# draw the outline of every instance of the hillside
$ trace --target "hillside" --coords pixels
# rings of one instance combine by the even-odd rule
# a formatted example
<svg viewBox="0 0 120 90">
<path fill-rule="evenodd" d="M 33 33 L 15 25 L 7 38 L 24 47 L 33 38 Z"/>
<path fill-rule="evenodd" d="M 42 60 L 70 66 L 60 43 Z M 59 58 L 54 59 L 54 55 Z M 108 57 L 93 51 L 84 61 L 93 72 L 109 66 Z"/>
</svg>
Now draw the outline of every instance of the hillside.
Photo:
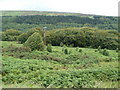
<svg viewBox="0 0 120 90">
<path fill-rule="evenodd" d="M 32 11 L 3 11 L 2 22 L 2 32 L 0 32 L 0 45 L 2 54 L 1 55 L 2 58 L 0 62 L 2 62 L 2 69 L 0 74 L 0 78 L 1 78 L 0 82 L 2 82 L 2 87 L 7 88 L 66 88 L 118 88 L 119 86 L 118 82 L 120 81 L 120 77 L 118 75 L 119 71 L 117 70 L 119 69 L 118 65 L 119 59 L 118 60 L 119 54 L 119 44 L 120 40 L 118 38 L 120 34 L 117 30 L 118 30 L 117 17 L 104 16 L 94 15 L 81 14 L 77 13 L 50 12 Z"/>
<path fill-rule="evenodd" d="M 77 13 L 71 13 L 61 12 L 57 12 L 43 11 L 2 11 L 2 16 L 22 16 L 35 15 L 41 15 L 54 16 L 69 16 L 73 15 L 74 16 L 94 16 L 92 15 L 85 14 Z"/>
<path fill-rule="evenodd" d="M 3 65 L 2 72 L 2 79 L 3 83 L 2 83 L 4 88 L 55 88 L 119 88 L 118 83 L 120 79 L 118 76 L 118 53 L 114 50 L 106 50 L 109 52 L 109 56 L 104 55 L 97 50 L 98 49 L 85 48 L 81 48 L 65 47 L 70 51 L 72 51 L 68 54 L 65 54 L 63 50 L 64 47 L 54 46 L 52 46 L 52 52 L 48 52 L 47 50 L 43 51 L 34 51 L 30 52 L 23 49 L 22 50 L 23 44 L 18 44 L 15 42 L 9 42 L 3 41 L 2 43 L 3 57 L 2 55 L 3 60 L 2 61 Z M 100 51 L 104 51 L 102 48 Z"/>
<path fill-rule="evenodd" d="M 7 29 L 16 29 L 22 31 L 26 31 L 26 30 L 34 27 L 38 27 L 43 28 L 45 26 L 46 26 L 48 30 L 63 28 L 74 27 L 93 27 L 104 30 L 118 30 L 118 28 L 117 17 L 107 16 L 91 15 L 75 13 L 71 13 L 55 12 L 50 12 L 34 11 L 3 11 L 2 14 L 2 29 L 3 31 Z"/>
</svg>

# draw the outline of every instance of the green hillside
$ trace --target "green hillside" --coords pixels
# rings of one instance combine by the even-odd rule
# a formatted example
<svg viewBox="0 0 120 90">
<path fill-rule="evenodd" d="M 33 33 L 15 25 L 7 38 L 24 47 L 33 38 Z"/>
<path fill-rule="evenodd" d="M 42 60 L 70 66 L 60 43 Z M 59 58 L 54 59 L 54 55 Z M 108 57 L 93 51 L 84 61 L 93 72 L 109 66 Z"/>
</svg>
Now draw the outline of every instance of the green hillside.
<svg viewBox="0 0 120 90">
<path fill-rule="evenodd" d="M 75 13 L 54 12 L 32 11 L 2 11 L 2 25 L 0 28 L 1 32 L 0 33 L 0 48 L 1 46 L 0 65 L 2 61 L 2 67 L 0 67 L 0 82 L 3 88 L 71 88 L 75 89 L 80 88 L 116 88 L 120 87 L 119 85 L 120 79 L 119 74 L 119 54 L 120 50 L 119 45 L 120 41 L 118 37 L 120 36 L 118 29 L 118 17 L 109 16 L 91 15 Z"/>
<path fill-rule="evenodd" d="M 2 11 L 2 29 L 3 31 L 9 29 L 14 29 L 22 31 L 25 31 L 31 28 L 36 27 L 41 27 L 39 28 L 47 27 L 47 30 L 59 29 L 61 28 L 78 27 L 94 27 L 99 29 L 108 30 L 118 30 L 118 19 L 117 17 L 107 16 L 92 15 L 76 13 L 70 13 L 56 12 L 34 11 Z"/>
<path fill-rule="evenodd" d="M 98 51 L 96 52 L 97 49 L 86 48 L 78 48 L 78 50 L 76 48 L 68 47 L 66 48 L 72 53 L 66 54 L 64 53 L 63 49 L 64 47 L 53 46 L 52 48 L 52 52 L 48 52 L 47 50 L 43 51 L 31 51 L 33 52 L 25 51 L 22 47 L 19 51 L 19 48 L 23 46 L 22 44 L 18 44 L 15 42 L 2 42 L 3 50 L 3 61 L 2 59 L 3 64 L 2 73 L 3 87 L 6 88 L 56 88 L 118 88 L 118 83 L 119 79 L 118 74 L 118 53 L 114 50 L 108 50 L 110 56 L 106 56 L 102 54 Z M 80 52 L 79 49 L 81 50 Z M 101 51 L 103 50 L 102 48 Z"/>
<path fill-rule="evenodd" d="M 42 15 L 55 16 L 61 16 L 59 15 L 63 16 L 61 15 L 68 16 L 72 16 L 70 15 L 79 16 L 92 16 L 90 15 L 77 13 L 72 13 L 60 12 L 56 12 L 42 11 L 2 11 L 2 16 L 21 16 L 34 15 Z"/>
</svg>

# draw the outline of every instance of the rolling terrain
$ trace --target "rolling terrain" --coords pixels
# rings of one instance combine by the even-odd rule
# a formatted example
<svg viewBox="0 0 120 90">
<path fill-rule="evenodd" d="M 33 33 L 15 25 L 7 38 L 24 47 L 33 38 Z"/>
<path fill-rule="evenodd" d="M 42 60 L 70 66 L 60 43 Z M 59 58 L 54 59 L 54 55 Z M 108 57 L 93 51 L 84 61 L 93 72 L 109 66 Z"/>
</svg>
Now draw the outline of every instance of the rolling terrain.
<svg viewBox="0 0 120 90">
<path fill-rule="evenodd" d="M 0 49 L 1 54 L 0 58 L 0 65 L 2 62 L 2 67 L 0 67 L 0 82 L 3 88 L 62 88 L 116 88 L 120 87 L 119 84 L 120 79 L 119 74 L 119 45 L 120 41 L 118 38 L 120 34 L 118 28 L 118 17 L 108 16 L 92 15 L 76 13 L 55 12 L 37 11 L 2 11 L 2 15 L 0 17 L 2 17 L 2 23 L 0 35 Z"/>
<path fill-rule="evenodd" d="M 47 30 L 59 29 L 63 28 L 76 27 L 93 27 L 104 30 L 118 30 L 118 19 L 117 17 L 109 16 L 92 15 L 76 13 L 71 13 L 57 12 L 53 12 L 37 11 L 2 11 L 2 29 L 3 31 L 7 29 L 16 29 L 21 31 L 25 31 L 29 29 L 34 27 L 38 27 L 42 28 L 46 26 L 47 28 Z"/>
<path fill-rule="evenodd" d="M 70 54 L 66 54 L 62 51 L 63 47 L 54 46 L 53 48 L 53 52 L 41 51 L 33 51 L 32 53 L 26 52 L 19 52 L 21 51 L 13 52 L 9 51 L 3 53 L 3 58 L 2 56 L 3 62 L 3 74 L 2 78 L 3 82 L 3 87 L 8 87 L 27 88 L 29 87 L 40 88 L 81 88 L 79 87 L 86 88 L 118 88 L 118 79 L 119 81 L 118 72 L 118 52 L 117 54 L 115 50 L 109 50 L 109 56 L 102 55 L 99 51 L 94 51 L 97 49 L 85 48 L 78 48 L 82 50 L 81 52 L 77 51 L 76 48 L 66 48 L 72 52 Z M 21 47 L 22 45 L 23 44 L 18 44 L 15 42 L 2 42 L 3 49 L 4 48 L 8 48 L 11 44 L 17 47 Z"/>
</svg>

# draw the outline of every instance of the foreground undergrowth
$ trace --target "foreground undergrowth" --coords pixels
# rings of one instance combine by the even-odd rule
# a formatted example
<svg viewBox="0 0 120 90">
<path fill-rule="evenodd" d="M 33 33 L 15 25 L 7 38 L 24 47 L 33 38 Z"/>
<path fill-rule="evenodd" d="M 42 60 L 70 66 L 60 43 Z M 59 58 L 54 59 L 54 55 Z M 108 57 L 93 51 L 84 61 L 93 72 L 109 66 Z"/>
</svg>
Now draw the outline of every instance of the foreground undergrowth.
<svg viewBox="0 0 120 90">
<path fill-rule="evenodd" d="M 16 42 L 3 42 L 2 45 L 3 45 L 2 62 L 3 66 L 2 71 L 2 75 L 3 87 L 30 87 L 49 88 L 88 88 L 92 87 L 94 88 L 98 87 L 102 88 L 106 87 L 107 88 L 117 88 L 118 86 L 118 82 L 120 78 L 118 76 L 118 53 L 114 50 L 108 50 L 109 52 L 109 56 L 106 56 L 100 53 L 95 51 L 97 49 L 85 48 L 79 48 L 83 50 L 79 52 L 76 48 L 71 47 L 67 47 L 67 49 L 72 52 L 68 54 L 66 54 L 62 51 L 63 47 L 52 46 L 53 50 L 52 52 L 44 51 L 31 51 L 27 50 L 23 52 L 22 49 L 18 51 L 10 51 L 15 49 L 14 48 L 10 49 L 6 48 L 11 46 L 11 44 L 17 47 L 21 47 L 23 45 L 21 44 L 16 44 Z"/>
</svg>

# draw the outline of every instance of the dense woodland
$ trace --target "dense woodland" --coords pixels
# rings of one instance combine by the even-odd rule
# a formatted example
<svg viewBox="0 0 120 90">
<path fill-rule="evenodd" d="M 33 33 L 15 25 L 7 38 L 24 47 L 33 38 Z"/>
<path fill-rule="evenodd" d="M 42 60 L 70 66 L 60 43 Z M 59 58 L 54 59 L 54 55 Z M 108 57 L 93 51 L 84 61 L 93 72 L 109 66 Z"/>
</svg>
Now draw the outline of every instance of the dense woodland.
<svg viewBox="0 0 120 90">
<path fill-rule="evenodd" d="M 119 34 L 117 31 L 113 30 L 99 30 L 95 28 L 85 27 L 81 28 L 70 28 L 58 29 L 54 30 L 46 31 L 46 43 L 49 44 L 53 45 L 54 46 L 60 46 L 61 43 L 67 46 L 78 47 L 84 47 L 99 48 L 97 47 L 101 46 L 101 48 L 114 49 L 114 50 L 118 48 L 119 42 L 118 38 Z M 39 32 L 42 36 L 43 38 L 43 30 L 40 28 L 33 28 L 31 29 L 26 32 L 22 32 L 17 30 L 11 29 L 5 31 L 1 33 L 2 39 L 4 41 L 18 41 L 20 43 L 25 43 L 25 42 L 29 37 L 30 36 L 35 32 Z"/>
<path fill-rule="evenodd" d="M 76 27 L 87 27 L 85 26 L 94 27 L 99 29 L 108 30 L 118 30 L 117 21 L 117 17 L 103 16 L 93 16 L 95 15 L 91 16 L 52 16 L 38 15 L 35 15 L 31 16 L 2 16 L 2 29 L 3 31 L 7 29 L 15 29 L 23 31 L 27 31 L 25 30 L 35 27 L 41 27 L 41 28 L 45 26 L 49 28 L 46 28 L 49 30 L 61 28 Z"/>
</svg>

